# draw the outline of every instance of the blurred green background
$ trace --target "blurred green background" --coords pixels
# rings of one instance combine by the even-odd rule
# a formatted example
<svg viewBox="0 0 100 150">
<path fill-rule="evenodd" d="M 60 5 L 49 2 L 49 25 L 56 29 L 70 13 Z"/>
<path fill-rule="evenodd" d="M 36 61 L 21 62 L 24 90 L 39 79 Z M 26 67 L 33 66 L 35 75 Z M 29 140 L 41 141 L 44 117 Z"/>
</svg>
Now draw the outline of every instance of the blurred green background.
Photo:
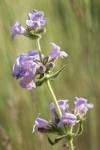
<svg viewBox="0 0 100 150">
<path fill-rule="evenodd" d="M 100 0 L 33 0 L 23 0 L 25 1 L 17 0 L 0 0 L 0 150 L 56 150 L 65 149 L 61 147 L 65 141 L 63 141 L 54 146 L 49 145 L 46 136 L 38 133 L 32 134 L 32 128 L 37 114 L 41 111 L 41 117 L 46 119 L 51 118 L 49 107 L 50 102 L 52 102 L 52 98 L 45 84 L 44 86 L 32 91 L 27 91 L 23 89 L 19 86 L 18 81 L 11 76 L 13 64 L 15 63 L 16 56 L 29 50 L 36 49 L 36 42 L 29 39 L 23 36 L 16 36 L 14 41 L 12 42 L 10 38 L 11 34 L 9 31 L 12 25 L 18 20 L 25 28 L 25 21 L 30 11 L 36 9 L 44 11 L 45 17 L 49 20 L 46 26 L 48 32 L 42 37 L 41 44 L 42 50 L 46 55 L 51 49 L 50 41 L 57 44 L 64 50 L 69 54 L 68 58 L 63 59 L 59 59 L 56 64 L 57 65 L 56 70 L 62 66 L 62 65 L 67 63 L 67 67 L 58 79 L 52 83 L 53 88 L 56 94 L 58 99 L 69 99 L 70 106 L 73 106 L 74 97 L 76 96 L 83 97 L 87 99 L 95 105 L 94 109 L 89 111 L 87 118 L 84 125 L 84 131 L 82 135 L 78 137 L 74 140 L 74 144 L 77 150 L 100 150 L 100 144 L 99 140 L 100 134 L 100 120 L 99 116 L 100 108 L 100 85 L 99 81 L 100 75 L 100 52 L 99 48 L 100 44 Z"/>
</svg>

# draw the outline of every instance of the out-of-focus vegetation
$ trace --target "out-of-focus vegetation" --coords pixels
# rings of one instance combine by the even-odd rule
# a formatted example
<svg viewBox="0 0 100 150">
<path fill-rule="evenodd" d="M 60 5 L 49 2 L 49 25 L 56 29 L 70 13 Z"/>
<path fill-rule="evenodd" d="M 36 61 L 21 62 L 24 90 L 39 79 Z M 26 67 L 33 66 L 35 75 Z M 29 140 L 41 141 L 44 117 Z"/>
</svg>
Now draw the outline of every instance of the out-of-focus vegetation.
<svg viewBox="0 0 100 150">
<path fill-rule="evenodd" d="M 32 128 L 37 114 L 41 111 L 41 117 L 47 119 L 51 117 L 49 110 L 49 105 L 51 101 L 52 103 L 52 98 L 48 91 L 46 84 L 39 88 L 30 92 L 23 89 L 18 85 L 18 81 L 15 80 L 11 75 L 13 64 L 15 61 L 16 56 L 29 50 L 36 49 L 36 43 L 23 36 L 16 36 L 16 37 L 13 43 L 10 39 L 10 33 L 9 31 L 11 27 L 16 21 L 20 21 L 23 27 L 25 25 L 25 21 L 29 12 L 34 9 L 43 10 L 45 14 L 45 17 L 49 20 L 47 25 L 47 33 L 43 37 L 41 41 L 42 50 L 46 55 L 51 49 L 50 42 L 54 42 L 60 46 L 61 46 L 62 50 L 66 50 L 69 54 L 68 58 L 61 60 L 60 58 L 56 65 L 57 65 L 56 70 L 57 69 L 67 62 L 67 67 L 58 79 L 52 83 L 53 87 L 58 99 L 69 99 L 69 103 L 73 106 L 73 101 L 75 96 L 83 97 L 87 99 L 95 105 L 94 109 L 89 112 L 86 121 L 84 125 L 84 132 L 80 137 L 76 137 L 74 142 L 77 150 L 100 150 L 100 141 L 99 143 L 100 132 L 99 128 L 100 124 L 100 119 L 99 115 L 100 103 L 99 101 L 100 97 L 100 51 L 99 49 L 100 45 L 100 0 L 33 0 L 1 0 L 0 3 L 0 150 L 58 150 L 62 149 L 63 141 L 53 147 L 47 142 L 47 138 L 43 135 L 38 133 L 32 134 Z"/>
</svg>

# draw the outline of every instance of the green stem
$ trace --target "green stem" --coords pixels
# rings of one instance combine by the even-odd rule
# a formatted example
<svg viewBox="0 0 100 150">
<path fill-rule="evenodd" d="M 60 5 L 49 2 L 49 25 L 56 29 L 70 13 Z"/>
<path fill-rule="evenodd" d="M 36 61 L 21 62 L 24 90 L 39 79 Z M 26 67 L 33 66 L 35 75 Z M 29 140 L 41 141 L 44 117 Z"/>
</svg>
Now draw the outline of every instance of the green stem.
<svg viewBox="0 0 100 150">
<path fill-rule="evenodd" d="M 40 60 L 42 63 L 42 55 L 41 50 L 40 41 L 41 37 L 37 39 L 37 43 L 38 49 Z"/>
<path fill-rule="evenodd" d="M 72 137 L 69 141 L 68 139 L 69 150 L 74 150 L 73 142 L 73 138 Z"/>
<path fill-rule="evenodd" d="M 63 114 L 62 113 L 59 107 L 56 97 L 52 88 L 49 80 L 47 80 L 47 84 L 50 92 L 53 98 L 56 109 L 58 113 L 59 117 Z"/>
<path fill-rule="evenodd" d="M 59 117 L 62 115 L 61 111 L 58 104 L 56 97 L 50 84 L 50 82 L 51 81 L 47 80 L 47 84 L 53 98 L 55 106 L 57 110 Z M 42 56 L 40 42 L 40 38 L 42 37 L 38 38 L 37 42 L 38 50 L 40 58 L 41 63 L 42 61 Z"/>
<path fill-rule="evenodd" d="M 69 150 L 74 150 L 73 139 L 72 134 L 73 130 L 73 126 L 72 125 L 69 129 L 69 132 L 70 136 L 68 138 L 68 142 Z"/>
</svg>

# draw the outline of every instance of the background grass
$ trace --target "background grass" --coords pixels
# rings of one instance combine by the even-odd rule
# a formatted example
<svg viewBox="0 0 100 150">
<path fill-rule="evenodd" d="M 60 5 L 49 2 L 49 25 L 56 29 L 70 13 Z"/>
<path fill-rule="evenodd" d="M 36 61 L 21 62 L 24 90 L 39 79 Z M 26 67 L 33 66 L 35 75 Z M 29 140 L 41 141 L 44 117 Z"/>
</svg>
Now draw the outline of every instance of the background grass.
<svg viewBox="0 0 100 150">
<path fill-rule="evenodd" d="M 69 99 L 70 106 L 73 106 L 74 97 L 76 96 L 83 97 L 87 99 L 95 105 L 94 109 L 88 113 L 86 121 L 84 125 L 84 132 L 80 137 L 76 137 L 74 142 L 77 150 L 99 150 L 100 144 L 99 140 L 100 134 L 99 125 L 100 127 L 100 120 L 99 116 L 100 102 L 99 103 L 100 95 L 100 52 L 99 48 L 100 44 L 100 0 L 65 0 L 23 0 L 25 1 L 17 0 L 0 0 L 0 66 L 0 150 L 52 150 L 60 150 L 63 143 L 61 142 L 53 147 L 47 142 L 47 138 L 43 135 L 38 133 L 32 135 L 32 128 L 37 114 L 41 111 L 41 117 L 47 119 L 51 117 L 49 110 L 49 105 L 51 101 L 52 103 L 52 98 L 48 91 L 47 87 L 45 85 L 44 86 L 30 92 L 25 90 L 20 87 L 18 83 L 11 75 L 13 65 L 15 61 L 16 56 L 27 51 L 32 49 L 36 49 L 36 43 L 22 36 L 16 36 L 16 37 L 13 43 L 10 39 L 10 33 L 9 31 L 11 27 L 16 21 L 20 21 L 23 27 L 25 25 L 25 21 L 27 18 L 28 13 L 32 10 L 36 9 L 44 11 L 45 17 L 49 19 L 47 26 L 47 33 L 43 37 L 41 41 L 41 46 L 44 53 L 47 54 L 51 48 L 50 42 L 54 42 L 60 46 L 62 50 L 66 50 L 69 55 L 68 58 L 61 60 L 61 59 L 56 63 L 57 67 L 56 69 L 67 63 L 67 68 L 57 80 L 52 83 L 53 87 L 58 99 Z"/>
</svg>

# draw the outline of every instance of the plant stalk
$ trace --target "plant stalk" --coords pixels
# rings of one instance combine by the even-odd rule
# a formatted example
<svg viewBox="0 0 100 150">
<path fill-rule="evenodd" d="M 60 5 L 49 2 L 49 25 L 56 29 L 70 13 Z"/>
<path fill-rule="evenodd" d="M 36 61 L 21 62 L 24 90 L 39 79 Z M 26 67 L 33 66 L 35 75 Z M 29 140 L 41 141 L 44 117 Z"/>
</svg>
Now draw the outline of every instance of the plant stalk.
<svg viewBox="0 0 100 150">
<path fill-rule="evenodd" d="M 46 81 L 50 92 L 53 98 L 54 103 L 59 116 L 59 118 L 62 114 L 62 113 L 59 107 L 56 97 L 52 88 L 49 80 Z M 40 58 L 41 63 L 42 61 L 42 55 L 40 43 L 40 38 L 42 37 L 38 38 L 37 42 L 38 50 Z"/>
<path fill-rule="evenodd" d="M 72 125 L 69 129 L 69 134 L 71 135 L 67 138 L 68 140 L 68 142 L 69 150 L 74 150 L 73 139 L 72 133 L 73 131 L 73 127 Z"/>
<path fill-rule="evenodd" d="M 62 113 L 58 104 L 56 97 L 52 88 L 49 80 L 46 81 L 46 82 L 49 90 L 53 98 L 54 103 L 59 116 L 59 117 L 62 116 Z"/>
<path fill-rule="evenodd" d="M 37 39 L 37 43 L 38 49 L 40 60 L 42 63 L 42 54 L 41 50 L 40 41 L 41 37 Z"/>
<path fill-rule="evenodd" d="M 71 139 L 69 140 L 68 141 L 69 150 L 74 150 L 73 142 L 73 138 L 69 138 Z"/>
</svg>

